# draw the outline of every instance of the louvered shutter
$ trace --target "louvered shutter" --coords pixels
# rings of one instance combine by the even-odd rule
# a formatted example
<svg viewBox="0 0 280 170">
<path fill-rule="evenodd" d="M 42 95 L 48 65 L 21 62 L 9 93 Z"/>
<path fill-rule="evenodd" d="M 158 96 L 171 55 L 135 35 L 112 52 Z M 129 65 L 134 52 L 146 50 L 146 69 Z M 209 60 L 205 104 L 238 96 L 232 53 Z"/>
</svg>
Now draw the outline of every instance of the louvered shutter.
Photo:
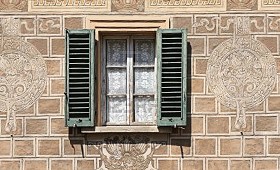
<svg viewBox="0 0 280 170">
<path fill-rule="evenodd" d="M 94 45 L 95 41 L 94 36 L 94 30 L 66 30 L 66 82 L 65 103 L 66 101 L 65 109 L 66 113 L 65 114 L 66 126 L 71 127 L 87 127 L 94 126 L 94 62 Z"/>
<path fill-rule="evenodd" d="M 158 90 L 157 95 L 158 111 L 157 118 L 158 116 L 157 122 L 158 126 L 186 126 L 186 116 L 187 112 L 186 108 L 187 98 L 187 88 L 186 90 L 187 82 L 187 47 L 186 30 L 182 29 L 159 29 L 157 32 L 157 62 L 158 68 L 157 81 L 157 88 Z"/>
</svg>

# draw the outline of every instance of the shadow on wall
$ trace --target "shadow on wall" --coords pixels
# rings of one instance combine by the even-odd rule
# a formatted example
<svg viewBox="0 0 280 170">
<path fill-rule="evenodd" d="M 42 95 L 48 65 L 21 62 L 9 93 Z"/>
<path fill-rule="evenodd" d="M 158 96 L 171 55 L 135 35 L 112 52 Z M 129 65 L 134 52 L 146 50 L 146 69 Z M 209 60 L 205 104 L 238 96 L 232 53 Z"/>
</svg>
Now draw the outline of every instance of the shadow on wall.
<svg viewBox="0 0 280 170">
<path fill-rule="evenodd" d="M 187 94 L 188 98 L 187 103 L 187 126 L 182 128 L 174 128 L 171 134 L 153 133 L 127 133 L 93 134 L 82 134 L 79 128 L 69 128 L 69 152 L 73 155 L 79 155 L 82 157 L 86 157 L 95 155 L 99 155 L 102 162 L 99 166 L 98 164 L 99 169 L 110 167 L 116 169 L 120 169 L 124 166 L 135 168 L 143 169 L 143 167 L 150 169 L 155 169 L 155 165 L 153 158 L 160 156 L 169 156 L 169 151 L 173 155 L 178 155 L 183 158 L 190 154 L 191 146 L 191 129 L 192 125 L 191 116 L 191 94 L 192 90 L 191 77 L 192 63 L 191 59 L 192 49 L 190 42 L 188 42 L 187 45 Z"/>
</svg>

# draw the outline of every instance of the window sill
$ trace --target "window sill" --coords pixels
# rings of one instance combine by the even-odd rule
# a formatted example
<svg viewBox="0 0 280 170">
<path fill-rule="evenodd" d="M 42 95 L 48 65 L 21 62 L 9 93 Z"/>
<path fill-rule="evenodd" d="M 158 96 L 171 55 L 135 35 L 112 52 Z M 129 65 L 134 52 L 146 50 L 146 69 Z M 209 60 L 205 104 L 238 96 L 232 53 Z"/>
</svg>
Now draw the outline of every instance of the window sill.
<svg viewBox="0 0 280 170">
<path fill-rule="evenodd" d="M 172 129 L 171 127 L 167 127 L 149 126 L 98 126 L 100 127 L 86 128 L 82 128 L 81 131 L 83 133 L 172 133 Z"/>
</svg>

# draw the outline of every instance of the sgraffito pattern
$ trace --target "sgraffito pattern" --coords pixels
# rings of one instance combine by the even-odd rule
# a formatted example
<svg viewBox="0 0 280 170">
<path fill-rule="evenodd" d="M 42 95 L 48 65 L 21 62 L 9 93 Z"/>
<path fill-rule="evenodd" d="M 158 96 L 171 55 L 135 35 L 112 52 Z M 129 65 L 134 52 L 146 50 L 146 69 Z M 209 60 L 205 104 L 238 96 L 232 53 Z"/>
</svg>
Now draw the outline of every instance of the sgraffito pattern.
<svg viewBox="0 0 280 170">
<path fill-rule="evenodd" d="M 16 130 L 16 112 L 23 110 L 29 107 L 34 104 L 36 100 L 40 97 L 43 92 L 45 88 L 46 80 L 46 66 L 44 60 L 41 55 L 35 47 L 31 44 L 27 42 L 23 41 L 19 35 L 20 22 L 18 19 L 10 18 L 2 19 L 2 25 L 3 31 L 1 44 L 0 63 L 0 111 L 7 112 L 7 119 L 5 129 L 8 133 Z"/>
<path fill-rule="evenodd" d="M 101 157 L 102 163 L 101 167 L 97 170 L 114 170 L 118 169 L 127 170 L 135 169 L 140 170 L 147 170 L 145 169 L 154 170 L 152 163 L 153 155 L 156 149 L 161 145 L 156 143 L 151 142 L 149 138 L 145 136 L 139 135 L 122 135 L 120 136 L 115 136 L 109 137 L 104 139 L 104 143 L 99 142 L 99 144 L 95 145 L 99 151 Z"/>
<path fill-rule="evenodd" d="M 275 61 L 269 50 L 259 41 L 251 38 L 250 33 L 250 17 L 238 17 L 234 19 L 235 31 L 234 37 L 221 43 L 212 53 L 208 62 L 207 71 L 207 81 L 211 90 L 222 104 L 230 108 L 237 110 L 237 117 L 235 123 L 235 127 L 238 129 L 246 127 L 245 112 L 248 109 L 258 105 L 264 101 L 269 95 L 273 89 L 276 81 L 276 66 Z"/>
</svg>

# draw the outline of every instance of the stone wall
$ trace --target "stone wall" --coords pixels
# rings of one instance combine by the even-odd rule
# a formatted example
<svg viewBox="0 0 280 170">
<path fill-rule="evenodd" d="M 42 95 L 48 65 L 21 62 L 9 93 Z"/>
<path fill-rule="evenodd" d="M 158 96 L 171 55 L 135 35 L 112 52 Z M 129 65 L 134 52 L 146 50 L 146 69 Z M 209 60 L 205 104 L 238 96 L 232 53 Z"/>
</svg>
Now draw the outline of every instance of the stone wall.
<svg viewBox="0 0 280 170">
<path fill-rule="evenodd" d="M 11 52 L 7 54 L 3 52 L 5 48 L 1 47 L 0 80 L 1 87 L 7 85 L 4 70 L 7 65 L 2 64 L 7 55 L 17 56 L 17 51 L 28 59 L 21 64 L 31 63 L 29 56 L 38 56 L 44 59 L 35 65 L 44 68 L 39 77 L 44 86 L 36 86 L 27 94 L 36 94 L 34 98 L 27 95 L 13 102 L 19 102 L 17 107 L 22 109 L 10 108 L 8 100 L 13 98 L 7 91 L 0 89 L 0 128 L 0 170 L 14 170 L 49 169 L 53 170 L 122 169 L 131 169 L 130 164 L 139 169 L 180 170 L 195 169 L 199 170 L 236 169 L 263 169 L 272 170 L 280 169 L 279 161 L 280 151 L 279 123 L 280 115 L 280 91 L 279 87 L 280 57 L 279 39 L 280 33 L 280 2 L 276 0 L 189 0 L 185 1 L 175 0 L 123 0 L 119 1 L 111 0 L 29 0 L 16 0 L 10 1 L 0 0 L 0 15 L 2 24 L 1 35 L 2 45 L 11 41 L 15 44 L 20 44 L 29 49 L 24 52 L 12 47 L 7 47 Z M 66 128 L 64 121 L 64 97 L 65 59 L 64 30 L 87 28 L 88 18 L 97 18 L 101 16 L 132 15 L 140 16 L 162 16 L 170 18 L 170 28 L 188 28 L 189 67 L 191 86 L 189 86 L 191 103 L 189 109 L 188 125 L 184 129 L 176 128 L 171 134 L 149 133 L 134 134 L 130 133 L 90 134 L 81 133 L 79 128 Z M 253 108 L 246 105 L 240 107 L 246 115 L 246 127 L 239 129 L 235 127 L 238 104 L 224 105 L 214 88 L 209 88 L 207 76 L 210 66 L 207 67 L 208 61 L 214 56 L 213 51 L 219 52 L 225 48 L 234 48 L 230 46 L 220 47 L 220 43 L 240 35 L 236 32 L 237 18 L 249 18 L 250 32 L 246 35 L 253 38 L 247 41 L 254 43 L 256 39 L 261 43 L 261 49 L 268 49 L 267 56 L 272 56 L 272 70 L 275 66 L 277 74 L 272 71 L 269 78 L 275 78 L 273 85 L 266 83 L 269 92 L 260 98 L 256 95 Z M 19 24 L 18 34 L 7 34 L 5 28 L 12 30 L 3 21 L 14 22 Z M 29 100 L 30 107 L 26 108 L 24 102 Z M 260 74 L 268 74 L 264 68 Z M 263 77 L 261 83 L 270 80 Z M 262 67 L 269 62 L 262 61 Z M 15 117 L 16 127 L 12 125 Z M 39 82 L 34 80 L 31 85 Z M 251 68 L 249 62 L 246 67 Z M 247 98 L 243 96 L 240 100 Z M 116 147 L 122 149 L 111 149 Z M 6 124 L 9 119 L 10 124 Z"/>
</svg>

